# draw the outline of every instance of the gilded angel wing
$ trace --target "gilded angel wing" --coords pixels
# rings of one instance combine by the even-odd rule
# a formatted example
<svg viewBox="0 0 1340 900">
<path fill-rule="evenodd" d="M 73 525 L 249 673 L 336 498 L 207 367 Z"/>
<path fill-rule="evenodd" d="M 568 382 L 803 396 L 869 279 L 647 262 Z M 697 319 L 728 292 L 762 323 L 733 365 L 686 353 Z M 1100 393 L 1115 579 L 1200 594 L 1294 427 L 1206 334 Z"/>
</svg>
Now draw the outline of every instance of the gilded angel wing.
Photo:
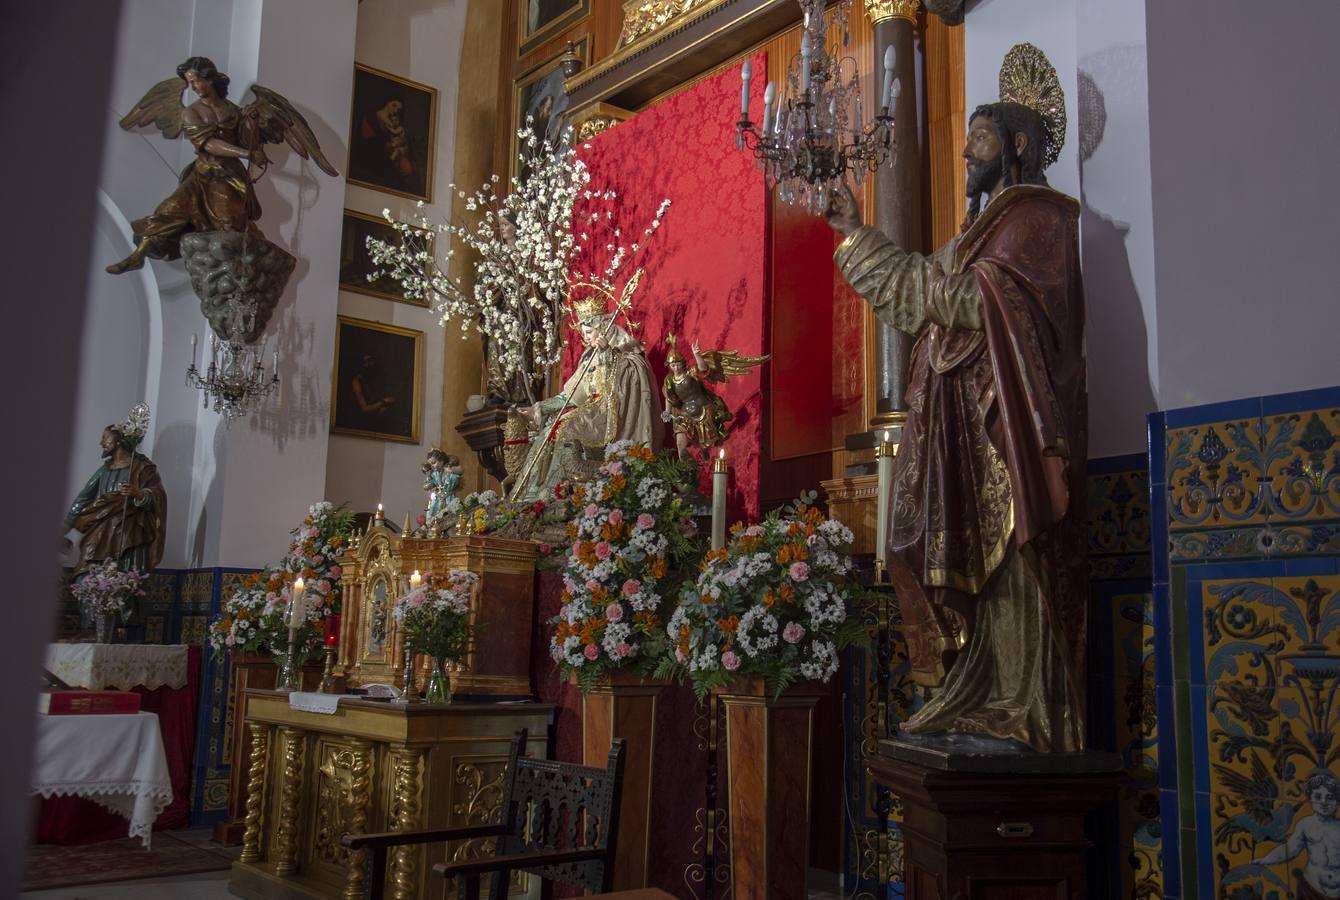
<svg viewBox="0 0 1340 900">
<path fill-rule="evenodd" d="M 123 130 L 154 124 L 165 138 L 176 139 L 182 131 L 185 106 L 182 102 L 182 96 L 187 84 L 179 77 L 173 76 L 154 85 L 118 123 Z"/>
<path fill-rule="evenodd" d="M 325 157 L 314 134 L 305 118 L 283 95 L 256 83 L 251 89 L 256 99 L 243 108 L 243 143 L 249 143 L 249 138 L 258 137 L 260 143 L 287 143 L 302 159 L 312 159 L 322 171 L 331 176 L 336 176 L 340 173 Z"/>
<path fill-rule="evenodd" d="M 706 373 L 708 380 L 716 382 L 726 382 L 730 377 L 748 374 L 752 369 L 769 360 L 771 355 L 754 357 L 744 356 L 733 350 L 707 350 L 696 353 L 707 368 Z"/>
</svg>

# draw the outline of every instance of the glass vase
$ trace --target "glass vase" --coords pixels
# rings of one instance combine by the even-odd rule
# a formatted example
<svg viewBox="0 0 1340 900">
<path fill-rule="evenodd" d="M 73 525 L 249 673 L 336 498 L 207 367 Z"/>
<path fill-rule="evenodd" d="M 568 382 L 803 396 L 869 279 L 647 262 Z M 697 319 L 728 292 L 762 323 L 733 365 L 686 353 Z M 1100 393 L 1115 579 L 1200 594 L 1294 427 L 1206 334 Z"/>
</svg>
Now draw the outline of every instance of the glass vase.
<svg viewBox="0 0 1340 900">
<path fill-rule="evenodd" d="M 444 671 L 445 660 L 438 657 L 432 657 L 431 669 L 424 698 L 426 703 L 447 704 L 451 702 L 451 693 L 447 677 Z"/>
<path fill-rule="evenodd" d="M 116 610 L 96 611 L 93 614 L 96 636 L 96 642 L 102 644 L 112 644 L 115 633 L 117 614 Z"/>
</svg>

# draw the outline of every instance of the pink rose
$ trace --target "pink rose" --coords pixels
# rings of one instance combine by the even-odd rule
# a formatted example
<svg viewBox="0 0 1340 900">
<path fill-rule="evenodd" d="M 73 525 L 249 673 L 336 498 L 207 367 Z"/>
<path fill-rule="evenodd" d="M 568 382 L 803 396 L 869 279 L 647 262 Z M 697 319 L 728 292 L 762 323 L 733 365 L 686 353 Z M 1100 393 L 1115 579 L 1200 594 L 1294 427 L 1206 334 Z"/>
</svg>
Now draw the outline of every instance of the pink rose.
<svg viewBox="0 0 1340 900">
<path fill-rule="evenodd" d="M 803 581 L 807 580 L 809 573 L 809 567 L 807 563 L 802 561 L 798 561 L 791 564 L 789 571 L 790 578 L 794 581 Z"/>
<path fill-rule="evenodd" d="M 764 528 L 760 525 L 754 524 L 745 529 L 744 534 L 748 536 L 755 537 L 762 536 L 765 532 Z"/>
<path fill-rule="evenodd" d="M 406 602 L 409 608 L 414 609 L 422 607 L 426 600 L 426 595 L 422 590 L 418 590 L 411 593 L 408 597 Z"/>
<path fill-rule="evenodd" d="M 593 519 L 597 516 L 599 509 L 597 505 L 593 503 L 588 505 L 585 510 L 585 514 L 586 518 Z"/>
<path fill-rule="evenodd" d="M 235 641 L 234 636 L 230 634 L 225 639 L 225 645 L 230 647 L 234 645 Z"/>
<path fill-rule="evenodd" d="M 328 594 L 332 588 L 332 583 L 328 580 L 324 579 L 319 582 L 319 589 L 322 594 Z"/>
<path fill-rule="evenodd" d="M 342 575 L 342 567 L 338 566 L 333 566 L 330 570 L 329 574 L 332 579 L 339 579 Z"/>
<path fill-rule="evenodd" d="M 611 545 L 605 541 L 601 541 L 596 544 L 595 549 L 595 554 L 598 560 L 604 560 L 608 558 L 612 551 Z"/>
<path fill-rule="evenodd" d="M 721 656 L 721 662 L 723 667 L 729 671 L 733 671 L 739 668 L 741 661 L 737 654 L 732 651 L 726 651 Z"/>
<path fill-rule="evenodd" d="M 580 551 L 581 544 L 580 540 L 573 543 L 571 550 L 571 554 L 574 556 L 578 556 Z"/>
<path fill-rule="evenodd" d="M 605 610 L 605 616 L 608 622 L 613 623 L 619 623 L 624 617 L 624 611 L 622 606 L 619 602 L 609 603 Z"/>
<path fill-rule="evenodd" d="M 652 514 L 646 513 L 641 513 L 636 520 L 636 525 L 638 529 L 645 530 L 652 528 L 656 522 L 655 518 Z"/>
<path fill-rule="evenodd" d="M 676 661 L 681 663 L 685 662 L 687 658 L 683 652 L 677 647 L 674 653 Z"/>
<path fill-rule="evenodd" d="M 624 517 L 622 511 L 618 509 L 615 509 L 610 511 L 608 518 L 609 523 L 616 526 L 623 522 Z"/>
<path fill-rule="evenodd" d="M 563 604 L 560 608 L 558 615 L 560 619 L 566 619 L 568 615 L 569 609 L 569 604 Z"/>
<path fill-rule="evenodd" d="M 609 475 L 616 476 L 622 474 L 624 471 L 624 466 L 622 462 L 618 461 L 607 463 L 606 467 Z"/>
<path fill-rule="evenodd" d="M 632 647 L 625 642 L 621 642 L 616 647 L 616 655 L 621 658 L 624 658 L 628 656 L 632 653 Z"/>
<path fill-rule="evenodd" d="M 625 596 L 630 597 L 634 596 L 641 591 L 641 584 L 637 580 L 629 579 L 624 582 L 622 589 Z"/>
<path fill-rule="evenodd" d="M 584 649 L 584 656 L 589 660 L 593 661 L 597 659 L 599 655 L 599 647 L 594 643 L 588 643 Z"/>
<path fill-rule="evenodd" d="M 325 557 L 321 554 L 317 554 L 313 559 L 314 564 L 318 566 L 323 565 Z"/>
<path fill-rule="evenodd" d="M 539 549 L 540 554 L 543 556 L 551 555 L 553 551 L 552 545 L 548 543 L 541 543 Z"/>
<path fill-rule="evenodd" d="M 422 526 L 426 525 L 426 515 L 421 513 L 416 517 L 416 521 L 418 525 Z"/>
<path fill-rule="evenodd" d="M 783 639 L 788 643 L 795 644 L 802 640 L 805 635 L 806 631 L 803 626 L 796 622 L 792 622 L 787 624 L 783 630 L 782 635 Z"/>
<path fill-rule="evenodd" d="M 594 579 L 588 579 L 584 585 L 587 591 L 594 591 L 598 586 L 599 588 L 599 583 Z"/>
</svg>

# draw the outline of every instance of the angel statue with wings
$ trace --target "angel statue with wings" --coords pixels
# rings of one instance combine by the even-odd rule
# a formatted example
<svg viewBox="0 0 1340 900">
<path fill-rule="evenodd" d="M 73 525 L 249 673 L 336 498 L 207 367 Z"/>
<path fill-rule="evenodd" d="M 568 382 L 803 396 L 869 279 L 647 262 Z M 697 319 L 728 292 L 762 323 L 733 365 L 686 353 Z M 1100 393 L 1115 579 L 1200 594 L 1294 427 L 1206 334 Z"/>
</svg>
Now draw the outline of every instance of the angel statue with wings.
<svg viewBox="0 0 1340 900">
<path fill-rule="evenodd" d="M 744 375 L 768 360 L 770 356 L 748 357 L 731 350 L 702 350 L 696 341 L 692 347 L 696 365 L 689 367 L 677 347 L 677 337 L 672 334 L 666 340 L 669 350 L 665 359 L 670 372 L 662 382 L 665 407 L 662 418 L 672 425 L 679 457 L 687 459 L 689 444 L 697 444 L 704 454 L 710 454 L 711 449 L 724 444 L 732 415 L 722 398 L 707 388 L 705 382 L 725 383 L 732 376 Z"/>
<path fill-rule="evenodd" d="M 128 257 L 107 267 L 108 273 L 119 274 L 142 267 L 146 258 L 173 260 L 183 256 L 182 238 L 194 232 L 239 232 L 265 241 L 254 225 L 261 213 L 252 185 L 270 164 L 262 146 L 286 142 L 302 159 L 312 159 L 321 170 L 334 177 L 339 172 L 326 160 L 308 123 L 286 98 L 269 88 L 253 84 L 254 101 L 241 107 L 227 99 L 229 79 L 209 58 L 195 56 L 178 65 L 175 77 L 156 83 L 119 123 L 123 130 L 154 124 L 166 138 L 175 139 L 183 133 L 196 149 L 196 158 L 182 171 L 176 188 L 151 214 L 132 223 L 135 245 Z M 199 98 L 189 105 L 182 104 L 182 93 L 188 86 Z"/>
</svg>

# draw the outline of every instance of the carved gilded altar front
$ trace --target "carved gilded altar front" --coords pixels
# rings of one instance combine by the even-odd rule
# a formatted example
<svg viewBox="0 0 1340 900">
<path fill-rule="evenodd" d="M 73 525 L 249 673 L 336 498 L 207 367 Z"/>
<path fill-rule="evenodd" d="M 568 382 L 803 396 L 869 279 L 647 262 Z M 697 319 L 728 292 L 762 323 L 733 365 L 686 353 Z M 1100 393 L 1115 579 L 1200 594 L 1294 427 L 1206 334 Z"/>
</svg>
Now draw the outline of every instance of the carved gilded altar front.
<svg viewBox="0 0 1340 900">
<path fill-rule="evenodd" d="M 250 791 L 243 854 L 234 867 L 229 889 L 241 896 L 259 899 L 324 897 L 355 900 L 364 894 L 364 855 L 347 851 L 339 841 L 347 833 L 435 829 L 495 822 L 500 815 L 505 764 L 512 734 L 524 726 L 534 737 L 527 746 L 544 751 L 554 707 L 540 704 L 393 704 L 362 700 L 343 701 L 334 716 L 290 709 L 286 694 L 256 689 L 248 692 L 248 723 L 257 737 L 249 775 Z M 471 841 L 450 845 L 399 847 L 388 863 L 386 893 L 396 900 L 419 900 L 442 891 L 429 874 L 434 863 L 492 853 L 491 841 Z M 539 881 L 518 875 L 510 886 L 509 897 L 538 897 Z"/>
</svg>

